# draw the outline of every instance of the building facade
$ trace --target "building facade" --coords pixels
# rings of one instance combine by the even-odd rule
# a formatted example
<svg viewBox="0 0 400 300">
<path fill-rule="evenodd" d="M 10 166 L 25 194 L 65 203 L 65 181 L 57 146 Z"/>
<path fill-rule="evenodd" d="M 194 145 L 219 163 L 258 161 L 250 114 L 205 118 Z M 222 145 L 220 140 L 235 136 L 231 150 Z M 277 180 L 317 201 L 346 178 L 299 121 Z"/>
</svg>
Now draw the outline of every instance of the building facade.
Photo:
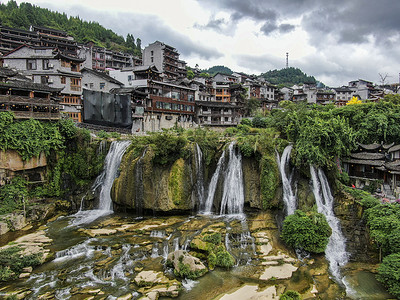
<svg viewBox="0 0 400 300">
<path fill-rule="evenodd" d="M 31 78 L 33 82 L 47 85 L 51 87 L 61 89 L 61 96 L 62 112 L 66 114 L 77 122 L 81 122 L 81 109 L 82 81 L 81 66 L 84 60 L 77 57 L 66 55 L 59 50 L 47 47 L 35 47 L 23 45 L 3 56 L 4 65 L 21 71 L 22 74 Z"/>
</svg>

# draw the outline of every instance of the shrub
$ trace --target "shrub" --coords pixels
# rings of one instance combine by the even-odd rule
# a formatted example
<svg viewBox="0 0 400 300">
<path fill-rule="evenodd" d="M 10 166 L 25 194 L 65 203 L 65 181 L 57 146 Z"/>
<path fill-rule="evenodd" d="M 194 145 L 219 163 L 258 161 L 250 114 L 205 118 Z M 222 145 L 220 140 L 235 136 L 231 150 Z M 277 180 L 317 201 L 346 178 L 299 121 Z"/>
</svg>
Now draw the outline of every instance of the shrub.
<svg viewBox="0 0 400 300">
<path fill-rule="evenodd" d="M 280 295 L 279 299 L 282 300 L 300 300 L 302 299 L 300 294 L 297 291 L 289 290 L 287 291 L 281 295 Z"/>
<path fill-rule="evenodd" d="M 18 209 L 22 208 L 26 197 L 28 196 L 27 184 L 26 180 L 21 177 L 14 177 L 10 183 L 0 187 L 0 215 L 10 213 Z"/>
<path fill-rule="evenodd" d="M 8 281 L 6 280 L 17 278 L 21 272 L 23 268 L 31 266 L 36 266 L 40 264 L 42 255 L 40 254 L 34 254 L 22 256 L 20 253 L 22 249 L 17 246 L 13 246 L 15 247 L 11 247 L 1 250 L 0 251 L 0 281 Z"/>
<path fill-rule="evenodd" d="M 208 234 L 203 237 L 203 241 L 211 243 L 217 245 L 221 243 L 221 233 L 210 233 L 212 234 Z"/>
<path fill-rule="evenodd" d="M 222 247 L 217 251 L 216 256 L 216 266 L 218 266 L 226 268 L 230 268 L 234 266 L 235 261 L 231 254 Z"/>
<path fill-rule="evenodd" d="M 285 243 L 294 248 L 299 249 L 303 249 L 310 252 L 316 253 L 320 253 L 324 252 L 331 234 L 331 229 L 328 224 L 324 215 L 313 212 L 307 214 L 300 210 L 296 210 L 294 214 L 287 216 L 284 222 L 281 236 L 285 242 Z"/>
<path fill-rule="evenodd" d="M 386 256 L 381 264 L 378 268 L 377 280 L 383 284 L 393 296 L 400 298 L 400 253 L 397 253 Z"/>
</svg>

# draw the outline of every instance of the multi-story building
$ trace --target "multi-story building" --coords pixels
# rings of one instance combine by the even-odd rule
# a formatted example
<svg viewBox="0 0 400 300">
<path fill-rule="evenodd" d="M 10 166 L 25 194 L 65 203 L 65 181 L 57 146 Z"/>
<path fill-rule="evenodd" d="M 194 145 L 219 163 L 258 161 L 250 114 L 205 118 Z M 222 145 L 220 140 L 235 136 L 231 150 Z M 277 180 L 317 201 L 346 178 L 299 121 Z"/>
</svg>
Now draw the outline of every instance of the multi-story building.
<svg viewBox="0 0 400 300">
<path fill-rule="evenodd" d="M 162 81 L 161 74 L 154 65 L 149 66 L 145 66 L 129 68 L 122 70 L 117 70 L 110 72 L 110 76 L 122 82 L 124 87 L 112 92 L 119 93 L 128 93 L 136 96 L 140 93 L 145 96 L 142 104 L 140 99 L 133 104 L 134 110 L 132 132 L 154 131 L 158 131 L 164 128 L 170 128 L 176 126 L 187 128 L 193 126 L 195 110 L 195 89 L 174 83 Z M 143 111 L 142 117 L 139 116 L 141 111 Z"/>
<path fill-rule="evenodd" d="M 128 53 L 121 52 L 109 50 L 108 49 L 96 46 L 91 42 L 85 45 L 81 45 L 80 57 L 87 58 L 85 62 L 84 67 L 99 71 L 103 71 L 117 69 L 121 69 L 129 67 L 138 66 L 142 64 L 142 60 L 138 57 Z"/>
<path fill-rule="evenodd" d="M 180 54 L 175 48 L 159 41 L 157 41 L 144 48 L 142 56 L 143 60 L 143 65 L 147 66 L 151 65 L 155 65 L 160 72 L 165 74 L 166 78 L 175 79 L 182 77 L 186 77 L 186 63 L 179 59 Z"/>
<path fill-rule="evenodd" d="M 339 88 L 334 88 L 335 96 L 335 104 L 338 106 L 342 106 L 346 104 L 347 102 L 351 100 L 355 93 L 355 91 L 345 86 L 343 86 Z"/>
<path fill-rule="evenodd" d="M 81 69 L 82 77 L 82 87 L 89 90 L 103 92 L 108 92 L 112 89 L 119 88 L 123 86 L 123 84 L 117 80 L 111 77 L 104 72 L 97 71 L 86 68 Z"/>
<path fill-rule="evenodd" d="M 36 26 L 31 26 L 30 30 L 24 30 L 7 27 L 0 25 L 0 53 L 5 54 L 23 45 L 39 46 L 44 47 L 51 47 L 56 48 L 65 53 L 71 55 L 77 55 L 78 51 L 78 46 L 74 39 L 65 32 L 63 31 L 47 28 Z"/>
<path fill-rule="evenodd" d="M 66 55 L 59 50 L 47 47 L 35 47 L 24 45 L 3 56 L 4 65 L 21 71 L 21 73 L 32 78 L 33 82 L 49 85 L 51 87 L 62 89 L 61 93 L 63 108 L 62 112 L 68 114 L 75 122 L 81 122 L 81 101 L 82 89 L 81 82 L 82 78 L 81 71 L 81 65 L 84 60 L 71 55 Z"/>
<path fill-rule="evenodd" d="M 31 118 L 38 119 L 55 120 L 61 118 L 60 109 L 60 99 L 59 94 L 62 88 L 54 88 L 39 83 L 35 83 L 31 80 L 15 71 L 7 68 L 0 68 L 0 111 L 12 111 L 16 119 L 27 119 Z"/>
</svg>

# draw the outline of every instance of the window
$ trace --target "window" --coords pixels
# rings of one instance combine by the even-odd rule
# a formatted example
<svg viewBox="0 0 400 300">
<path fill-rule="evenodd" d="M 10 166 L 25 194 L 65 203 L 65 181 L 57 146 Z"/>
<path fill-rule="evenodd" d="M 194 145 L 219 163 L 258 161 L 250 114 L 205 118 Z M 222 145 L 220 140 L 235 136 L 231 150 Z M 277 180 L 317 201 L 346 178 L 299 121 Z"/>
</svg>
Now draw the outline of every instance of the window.
<svg viewBox="0 0 400 300">
<path fill-rule="evenodd" d="M 43 71 L 44 70 L 48 70 L 49 68 L 49 59 L 43 59 L 42 64 Z"/>
<path fill-rule="evenodd" d="M 89 88 L 91 88 L 91 90 L 94 86 L 94 84 L 93 83 L 89 83 Z"/>
<path fill-rule="evenodd" d="M 64 60 L 61 61 L 61 66 L 63 67 L 70 68 L 71 64 L 70 66 L 70 63 Z"/>
<path fill-rule="evenodd" d="M 151 56 L 155 55 L 154 54 L 154 51 L 152 49 L 151 51 Z"/>
<path fill-rule="evenodd" d="M 49 83 L 48 78 L 48 76 L 41 76 L 41 84 L 48 84 Z"/>
<path fill-rule="evenodd" d="M 66 77 L 65 76 L 61 76 L 60 80 L 61 78 L 61 84 L 66 84 Z"/>
<path fill-rule="evenodd" d="M 152 56 L 151 58 L 151 62 L 153 63 L 154 62 L 154 58 Z"/>
<path fill-rule="evenodd" d="M 81 91 L 81 79 L 77 78 L 71 78 L 70 81 L 70 87 L 72 91 Z"/>
<path fill-rule="evenodd" d="M 128 81 L 132 81 L 133 79 L 133 75 L 128 75 Z"/>
<path fill-rule="evenodd" d="M 104 82 L 100 82 L 100 89 L 104 89 L 105 87 L 105 83 Z"/>
<path fill-rule="evenodd" d="M 37 66 L 36 65 L 36 60 L 34 59 L 28 59 L 27 62 L 27 70 L 36 70 Z"/>
</svg>

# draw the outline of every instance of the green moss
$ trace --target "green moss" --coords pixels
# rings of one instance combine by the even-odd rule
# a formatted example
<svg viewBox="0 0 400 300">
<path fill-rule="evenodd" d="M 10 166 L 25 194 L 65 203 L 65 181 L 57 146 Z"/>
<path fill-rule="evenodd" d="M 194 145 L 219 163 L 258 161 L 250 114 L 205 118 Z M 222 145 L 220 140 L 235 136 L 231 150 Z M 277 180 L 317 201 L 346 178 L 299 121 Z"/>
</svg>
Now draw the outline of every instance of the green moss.
<svg viewBox="0 0 400 300">
<path fill-rule="evenodd" d="M 203 241 L 217 245 L 221 243 L 221 233 L 217 232 L 209 234 L 207 234 L 203 237 Z"/>
<path fill-rule="evenodd" d="M 216 255 L 216 266 L 218 266 L 226 268 L 230 268 L 234 266 L 235 262 L 235 261 L 232 255 L 227 251 L 226 251 L 224 247 L 220 247 L 217 252 Z"/>
<path fill-rule="evenodd" d="M 178 268 L 174 269 L 174 275 L 183 278 L 196 279 L 204 275 L 207 271 L 207 269 L 197 270 L 195 271 L 191 270 L 189 265 L 182 263 L 181 258 L 183 258 L 182 256 L 178 259 L 180 260 L 178 263 Z"/>
<path fill-rule="evenodd" d="M 261 194 L 263 209 L 265 209 L 277 207 L 278 203 L 275 199 L 276 191 L 279 185 L 279 171 L 277 163 L 275 157 L 271 154 L 264 154 L 260 162 L 261 166 L 261 172 L 260 181 Z"/>
<path fill-rule="evenodd" d="M 178 206 L 184 202 L 184 183 L 183 185 L 184 180 L 186 180 L 184 177 L 184 172 L 185 164 L 184 159 L 181 158 L 176 161 L 175 162 L 172 167 L 169 175 L 168 184 L 168 190 L 169 198 L 172 199 L 173 204 Z"/>
<path fill-rule="evenodd" d="M 21 273 L 23 268 L 31 266 L 38 266 L 41 262 L 42 254 L 36 254 L 21 256 L 21 248 L 17 246 L 13 246 L 0 251 L 0 281 L 5 281 L 17 278 L 20 273 Z"/>
<path fill-rule="evenodd" d="M 217 263 L 217 258 L 215 254 L 211 251 L 208 256 L 207 258 L 208 264 L 209 269 L 212 270 L 214 269 Z"/>
</svg>

